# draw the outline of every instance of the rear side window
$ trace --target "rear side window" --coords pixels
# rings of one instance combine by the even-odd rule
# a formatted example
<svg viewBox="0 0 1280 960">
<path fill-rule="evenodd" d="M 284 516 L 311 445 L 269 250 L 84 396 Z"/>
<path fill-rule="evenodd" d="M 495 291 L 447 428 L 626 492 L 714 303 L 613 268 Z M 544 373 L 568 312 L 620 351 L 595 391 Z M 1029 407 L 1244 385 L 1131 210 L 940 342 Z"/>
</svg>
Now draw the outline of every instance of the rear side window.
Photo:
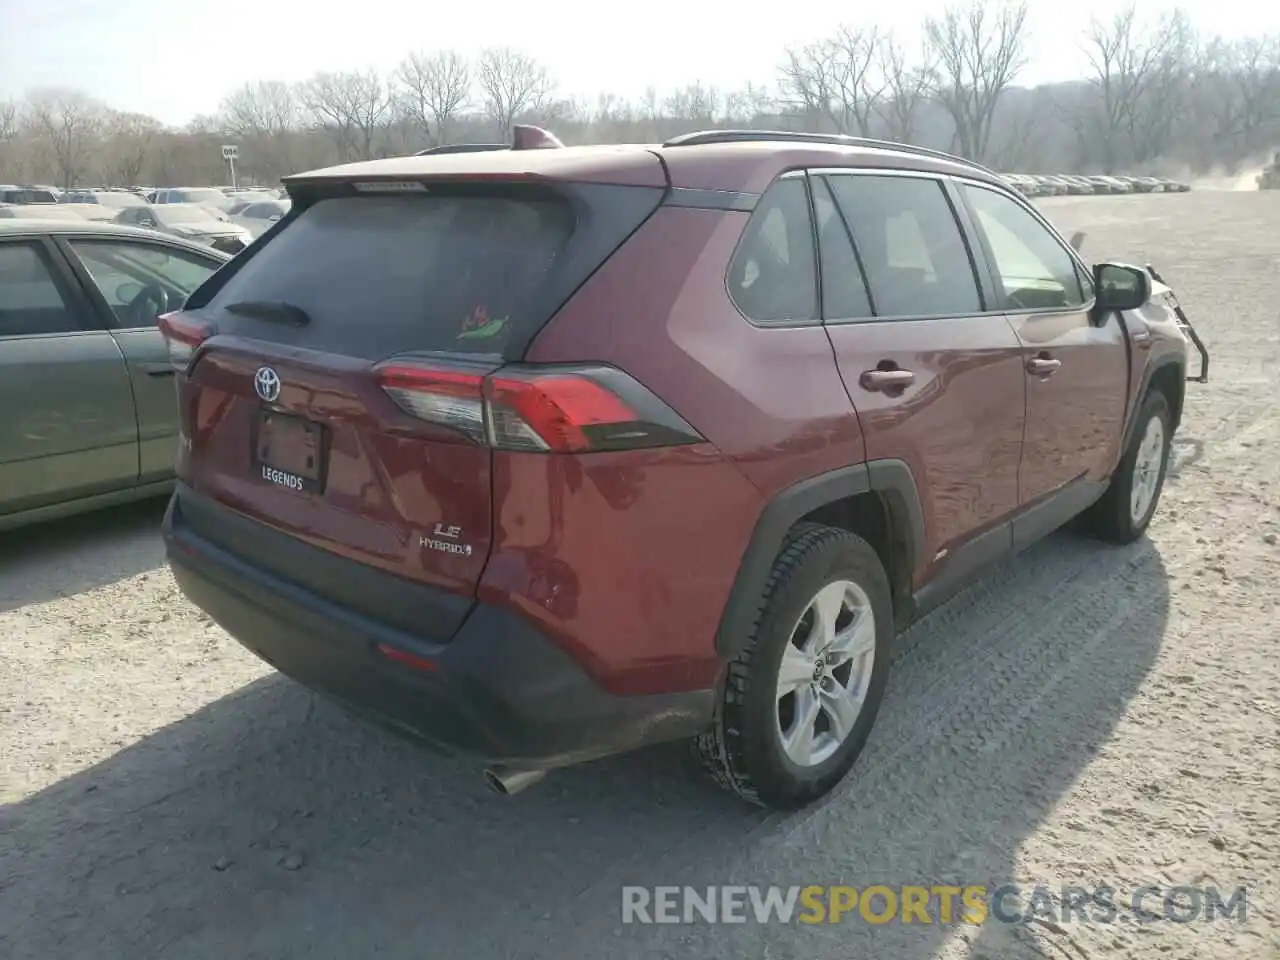
<svg viewBox="0 0 1280 960">
<path fill-rule="evenodd" d="M 64 333 L 77 329 L 66 300 L 53 276 L 43 251 L 34 243 L 0 242 L 0 337 Z"/>
<path fill-rule="evenodd" d="M 764 323 L 778 323 L 811 321 L 817 318 L 817 285 L 812 222 L 804 179 L 791 178 L 778 181 L 768 188 L 750 217 L 739 245 L 729 264 L 728 285 L 730 295 L 740 311 L 751 320 Z"/>
<path fill-rule="evenodd" d="M 513 339 L 528 335 L 549 318 L 542 289 L 574 230 L 574 212 L 568 204 L 553 198 L 500 195 L 341 197 L 317 201 L 242 264 L 207 304 L 214 313 L 244 301 L 284 302 L 304 310 L 311 320 L 297 336 L 298 344 L 373 360 L 407 350 L 497 354 Z M 268 338 L 285 340 L 287 327 L 276 323 Z"/>
<path fill-rule="evenodd" d="M 827 179 L 852 231 L 878 317 L 966 316 L 981 312 L 983 307 L 969 251 L 941 182 L 932 178 L 852 174 L 831 176 Z"/>
</svg>

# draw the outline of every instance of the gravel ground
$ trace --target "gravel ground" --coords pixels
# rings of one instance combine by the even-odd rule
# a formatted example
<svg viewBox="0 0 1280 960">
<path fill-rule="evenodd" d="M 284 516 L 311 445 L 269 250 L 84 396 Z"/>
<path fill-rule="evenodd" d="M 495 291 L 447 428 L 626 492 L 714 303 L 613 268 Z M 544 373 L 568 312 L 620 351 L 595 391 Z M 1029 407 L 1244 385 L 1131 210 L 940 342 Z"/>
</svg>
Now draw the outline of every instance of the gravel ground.
<svg viewBox="0 0 1280 960">
<path fill-rule="evenodd" d="M 1065 230 L 1088 230 L 1087 255 L 1156 263 L 1174 285 L 1214 351 L 1213 384 L 1192 388 L 1172 475 L 1148 539 L 1118 551 L 1061 533 L 1001 569 L 905 635 L 880 721 L 854 776 L 826 802 L 795 816 L 768 815 L 739 805 L 691 774 L 681 750 L 665 747 L 560 773 L 514 800 L 487 793 L 475 768 L 435 757 L 340 713 L 252 659 L 180 598 L 162 563 L 155 504 L 10 535 L 0 550 L 0 953 L 7 960 L 69 958 L 497 957 L 900 958 L 1280 957 L 1280 657 L 1276 657 L 1280 494 L 1280 194 L 1195 192 L 1190 195 L 1052 199 L 1043 205 Z M 931 884 L 1110 885 L 1125 894 L 1145 884 L 1249 887 L 1246 923 L 1138 924 L 1123 911 L 1113 924 L 865 925 L 622 926 L 622 884 Z"/>
</svg>

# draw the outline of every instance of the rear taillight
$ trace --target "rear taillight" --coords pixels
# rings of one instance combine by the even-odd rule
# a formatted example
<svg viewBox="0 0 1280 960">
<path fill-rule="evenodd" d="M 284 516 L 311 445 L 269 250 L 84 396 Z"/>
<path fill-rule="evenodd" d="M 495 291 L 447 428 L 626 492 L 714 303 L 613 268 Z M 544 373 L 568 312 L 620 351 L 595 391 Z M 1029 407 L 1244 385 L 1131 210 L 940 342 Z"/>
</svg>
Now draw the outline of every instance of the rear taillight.
<svg viewBox="0 0 1280 960">
<path fill-rule="evenodd" d="M 424 421 L 455 430 L 473 442 L 504 450 L 564 453 L 641 448 L 695 443 L 703 440 L 695 430 L 649 390 L 619 369 L 597 366 L 506 368 L 488 375 L 393 360 L 375 370 L 381 387 L 402 410 Z"/>
<path fill-rule="evenodd" d="M 197 347 L 212 335 L 213 330 L 210 325 L 185 316 L 180 312 L 172 312 L 161 315 L 158 319 L 159 328 L 166 342 L 170 360 L 176 370 L 185 372 Z"/>
</svg>

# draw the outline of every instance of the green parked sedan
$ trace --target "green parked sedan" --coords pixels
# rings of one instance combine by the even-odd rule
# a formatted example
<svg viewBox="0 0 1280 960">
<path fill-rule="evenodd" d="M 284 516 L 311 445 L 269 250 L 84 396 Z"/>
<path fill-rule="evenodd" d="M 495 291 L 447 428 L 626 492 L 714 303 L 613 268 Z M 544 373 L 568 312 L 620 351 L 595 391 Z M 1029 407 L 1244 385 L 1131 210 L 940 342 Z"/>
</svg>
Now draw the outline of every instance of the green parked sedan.
<svg viewBox="0 0 1280 960">
<path fill-rule="evenodd" d="M 86 221 L 0 219 L 0 529 L 164 493 L 171 486 L 177 439 L 177 409 L 170 360 L 155 320 L 158 314 L 177 307 L 230 257 L 210 248 L 152 232 Z"/>
</svg>

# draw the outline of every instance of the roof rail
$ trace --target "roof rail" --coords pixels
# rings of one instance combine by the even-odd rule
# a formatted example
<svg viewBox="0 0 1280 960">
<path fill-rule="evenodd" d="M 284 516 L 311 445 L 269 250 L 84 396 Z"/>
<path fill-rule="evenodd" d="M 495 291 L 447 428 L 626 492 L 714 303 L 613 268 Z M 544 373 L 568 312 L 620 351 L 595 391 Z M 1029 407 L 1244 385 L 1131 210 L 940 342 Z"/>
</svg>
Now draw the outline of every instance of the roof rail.
<svg viewBox="0 0 1280 960">
<path fill-rule="evenodd" d="M 951 153 L 920 146 L 887 140 L 859 137 L 842 134 L 832 134 L 789 131 L 728 129 L 701 131 L 680 135 L 665 141 L 663 147 L 691 146 L 724 143 L 781 141 L 815 143 L 889 150 L 953 162 L 989 173 L 995 172 L 981 164 Z"/>
<path fill-rule="evenodd" d="M 491 151 L 506 150 L 510 149 L 510 145 L 503 143 L 466 143 L 462 144 L 449 144 L 430 147 L 416 152 L 415 156 Z"/>
</svg>

